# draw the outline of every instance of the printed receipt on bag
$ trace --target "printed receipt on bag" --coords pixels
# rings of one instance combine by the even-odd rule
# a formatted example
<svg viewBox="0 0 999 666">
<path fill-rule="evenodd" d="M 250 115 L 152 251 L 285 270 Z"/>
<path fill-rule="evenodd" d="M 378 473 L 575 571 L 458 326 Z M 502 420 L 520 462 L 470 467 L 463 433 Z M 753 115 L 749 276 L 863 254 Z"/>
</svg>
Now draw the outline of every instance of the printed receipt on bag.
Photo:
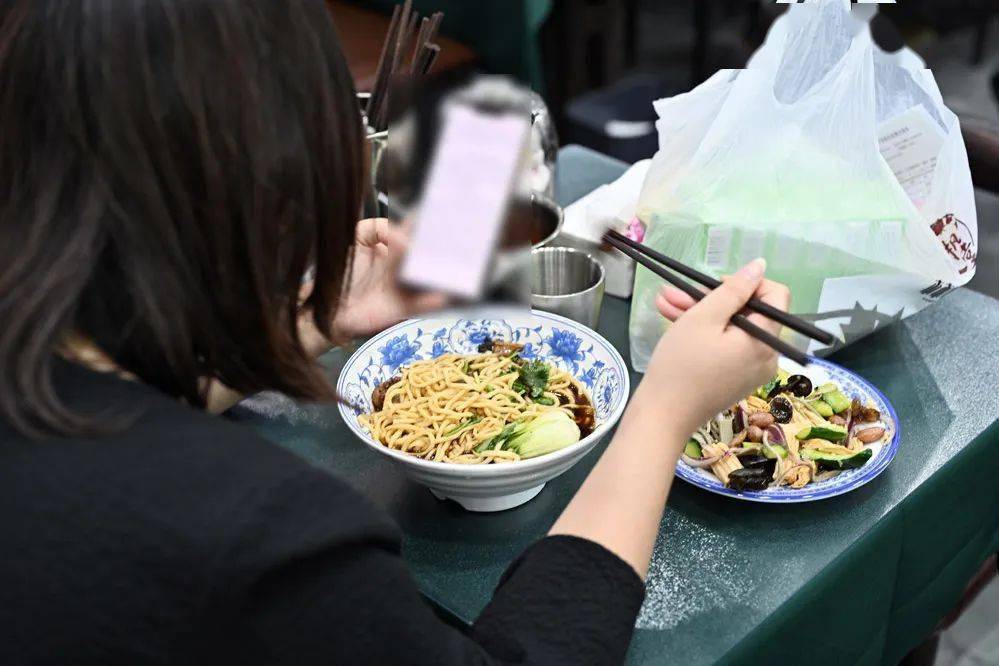
<svg viewBox="0 0 999 666">
<path fill-rule="evenodd" d="M 918 105 L 878 125 L 878 138 L 880 152 L 914 205 L 919 208 L 929 194 L 938 155 L 946 139 L 946 135 L 938 123 L 933 119 L 922 105 Z"/>
</svg>

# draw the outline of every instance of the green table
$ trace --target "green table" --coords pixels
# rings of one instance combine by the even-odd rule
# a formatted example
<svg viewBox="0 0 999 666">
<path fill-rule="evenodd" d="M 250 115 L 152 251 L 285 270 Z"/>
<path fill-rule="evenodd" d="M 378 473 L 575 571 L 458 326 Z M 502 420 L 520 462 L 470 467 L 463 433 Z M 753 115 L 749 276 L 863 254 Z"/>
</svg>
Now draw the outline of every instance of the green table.
<svg viewBox="0 0 999 666">
<path fill-rule="evenodd" d="M 999 549 L 999 395 L 999 302 L 965 289 L 949 295 L 936 305 L 837 354 L 834 360 L 866 377 L 885 393 L 897 409 L 902 436 L 898 457 L 878 479 L 850 494 L 816 503 L 787 506 L 754 505 L 712 495 L 677 481 L 670 496 L 647 585 L 647 597 L 628 658 L 632 663 L 897 663 L 957 601 L 965 584 L 988 554 Z M 259 398 L 240 413 L 268 437 L 354 484 L 393 514 L 405 533 L 404 553 L 425 595 L 456 623 L 469 623 L 483 609 L 502 571 L 517 554 L 545 533 L 601 453 L 596 451 L 526 505 L 504 513 L 477 515 L 436 499 L 357 443 L 331 407 L 301 407 L 286 401 Z M 559 199 L 565 204 L 622 173 L 624 164 L 572 145 L 561 151 L 557 185 Z M 627 356 L 628 302 L 607 298 L 598 329 Z M 345 352 L 333 352 L 325 360 L 334 373 Z"/>
</svg>

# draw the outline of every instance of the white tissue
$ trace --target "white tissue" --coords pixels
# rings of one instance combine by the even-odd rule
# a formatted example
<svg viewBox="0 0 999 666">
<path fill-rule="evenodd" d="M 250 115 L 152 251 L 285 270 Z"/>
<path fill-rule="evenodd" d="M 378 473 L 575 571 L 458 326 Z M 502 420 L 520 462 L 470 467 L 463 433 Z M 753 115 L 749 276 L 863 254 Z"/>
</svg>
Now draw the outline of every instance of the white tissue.
<svg viewBox="0 0 999 666">
<path fill-rule="evenodd" d="M 593 254 L 604 266 L 606 273 L 605 293 L 622 298 L 630 298 L 633 287 L 635 266 L 634 261 L 615 250 L 609 252 L 599 250 L 602 234 L 609 227 L 623 230 L 634 216 L 637 202 L 651 160 L 646 159 L 635 163 L 616 181 L 600 187 L 573 203 L 564 210 L 563 228 L 555 244 L 577 247 Z"/>
</svg>

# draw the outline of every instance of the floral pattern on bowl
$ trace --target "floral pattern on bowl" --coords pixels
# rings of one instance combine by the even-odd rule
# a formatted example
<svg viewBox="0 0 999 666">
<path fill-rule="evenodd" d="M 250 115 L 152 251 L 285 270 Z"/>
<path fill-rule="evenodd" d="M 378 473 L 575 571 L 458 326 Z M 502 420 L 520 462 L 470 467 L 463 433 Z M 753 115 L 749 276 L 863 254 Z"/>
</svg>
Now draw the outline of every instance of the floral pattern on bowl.
<svg viewBox="0 0 999 666">
<path fill-rule="evenodd" d="M 518 311 L 505 317 L 410 320 L 394 327 L 369 340 L 352 356 L 343 369 L 338 385 L 339 392 L 354 409 L 355 415 L 371 410 L 370 394 L 378 384 L 397 375 L 404 366 L 416 361 L 435 358 L 447 353 L 475 354 L 479 345 L 487 338 L 524 344 L 521 357 L 542 360 L 568 372 L 584 385 L 591 394 L 598 422 L 608 418 L 627 397 L 622 377 L 627 371 L 617 352 L 604 340 L 578 323 L 549 313 Z"/>
<path fill-rule="evenodd" d="M 364 444 L 399 467 L 410 479 L 429 488 L 436 497 L 453 500 L 469 511 L 500 511 L 519 506 L 537 496 L 547 482 L 563 473 L 592 451 L 616 424 L 624 409 L 630 390 L 628 370 L 621 355 L 602 336 L 580 324 L 558 315 L 512 307 L 493 307 L 447 313 L 401 323 L 365 342 L 345 363 L 337 383 L 337 392 L 346 399 L 338 408 L 345 423 Z M 523 344 L 522 357 L 536 358 L 565 369 L 586 386 L 593 400 L 597 423 L 594 431 L 574 444 L 548 454 L 510 464 L 462 465 L 420 459 L 381 445 L 359 425 L 358 414 L 371 410 L 370 393 L 379 383 L 397 375 L 406 364 L 448 353 L 474 353 L 487 336 Z"/>
</svg>

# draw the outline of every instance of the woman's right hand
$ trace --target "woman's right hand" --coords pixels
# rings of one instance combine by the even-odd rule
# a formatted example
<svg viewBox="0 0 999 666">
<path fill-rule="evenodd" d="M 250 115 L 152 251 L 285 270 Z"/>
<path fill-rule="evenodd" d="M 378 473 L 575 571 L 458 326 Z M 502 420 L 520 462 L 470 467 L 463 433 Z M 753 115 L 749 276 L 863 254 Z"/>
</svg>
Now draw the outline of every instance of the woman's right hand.
<svg viewBox="0 0 999 666">
<path fill-rule="evenodd" d="M 678 290 L 666 288 L 658 295 L 657 306 L 664 315 L 675 322 L 657 344 L 645 375 L 618 426 L 616 434 L 587 479 L 550 531 L 554 534 L 568 534 L 595 541 L 627 561 L 642 578 L 646 575 L 679 455 L 690 434 L 717 413 L 737 402 L 774 375 L 777 363 L 776 352 L 728 323 L 732 315 L 740 311 L 753 295 L 785 311 L 789 303 L 789 292 L 783 285 L 763 280 L 764 262 L 757 259 L 727 279 L 698 303 Z M 748 319 L 777 335 L 780 325 L 753 313 Z"/>
<path fill-rule="evenodd" d="M 729 323 L 731 316 L 743 309 L 747 301 L 754 296 L 782 310 L 787 310 L 791 294 L 785 285 L 763 279 L 765 261 L 757 259 L 725 279 L 722 285 L 697 302 L 675 287 L 665 287 L 658 295 L 655 303 L 664 316 L 674 322 L 656 346 L 640 389 L 647 399 L 653 399 L 683 439 L 717 413 L 731 406 L 774 376 L 777 365 L 777 352 Z M 753 312 L 748 319 L 776 336 L 782 325 Z"/>
</svg>

